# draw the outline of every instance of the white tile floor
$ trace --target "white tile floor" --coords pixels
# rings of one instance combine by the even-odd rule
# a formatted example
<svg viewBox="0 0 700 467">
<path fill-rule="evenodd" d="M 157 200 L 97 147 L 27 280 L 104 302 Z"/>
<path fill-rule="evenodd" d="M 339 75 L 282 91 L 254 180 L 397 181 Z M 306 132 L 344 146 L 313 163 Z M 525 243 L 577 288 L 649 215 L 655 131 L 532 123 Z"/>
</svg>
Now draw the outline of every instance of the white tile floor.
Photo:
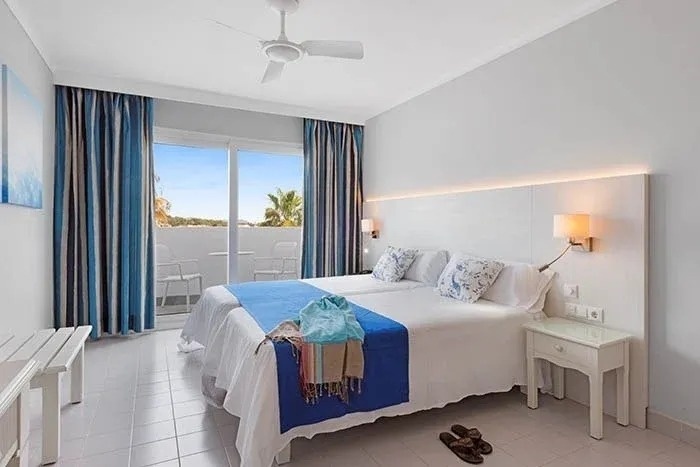
<svg viewBox="0 0 700 467">
<path fill-rule="evenodd" d="M 196 355 L 179 354 L 176 350 L 178 331 L 164 331 L 138 337 L 105 339 L 89 345 L 86 352 L 86 398 L 81 405 L 66 404 L 63 409 L 61 466 L 135 467 L 149 465 L 176 467 L 239 466 L 240 460 L 234 444 L 239 421 L 225 412 L 206 407 L 199 392 L 199 363 Z M 437 440 L 437 434 L 455 423 L 479 427 L 496 451 L 485 459 L 485 466 L 546 466 L 555 467 L 586 466 L 700 466 L 700 450 L 652 431 L 620 427 L 606 416 L 604 441 L 595 441 L 587 435 L 587 409 L 570 401 L 542 397 L 540 410 L 527 410 L 523 395 L 515 391 L 507 394 L 473 397 L 445 408 L 393 419 L 383 419 L 374 424 L 293 442 L 291 467 L 398 466 L 465 466 Z M 38 466 L 40 457 L 40 391 L 32 391 L 31 466 Z"/>
</svg>

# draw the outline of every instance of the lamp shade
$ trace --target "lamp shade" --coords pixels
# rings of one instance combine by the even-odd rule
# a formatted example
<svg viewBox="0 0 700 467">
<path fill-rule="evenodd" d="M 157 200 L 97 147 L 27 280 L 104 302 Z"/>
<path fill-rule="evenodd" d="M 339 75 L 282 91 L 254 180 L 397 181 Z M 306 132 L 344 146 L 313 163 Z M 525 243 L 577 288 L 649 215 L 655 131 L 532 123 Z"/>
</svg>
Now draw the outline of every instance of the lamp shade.
<svg viewBox="0 0 700 467">
<path fill-rule="evenodd" d="M 373 219 L 369 218 L 365 219 L 361 219 L 361 231 L 364 233 L 370 233 L 374 231 L 374 223 Z"/>
<path fill-rule="evenodd" d="M 556 238 L 590 238 L 590 216 L 587 214 L 559 214 L 554 216 L 553 223 L 553 236 Z"/>
</svg>

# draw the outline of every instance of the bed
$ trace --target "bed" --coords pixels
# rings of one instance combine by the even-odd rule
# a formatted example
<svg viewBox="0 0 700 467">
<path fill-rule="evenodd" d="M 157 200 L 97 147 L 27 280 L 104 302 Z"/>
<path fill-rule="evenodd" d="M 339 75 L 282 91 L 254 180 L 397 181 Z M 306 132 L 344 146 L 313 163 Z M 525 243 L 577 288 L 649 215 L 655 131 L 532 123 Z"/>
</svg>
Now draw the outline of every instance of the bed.
<svg viewBox="0 0 700 467">
<path fill-rule="evenodd" d="M 525 384 L 524 334 L 520 326 L 534 317 L 521 309 L 500 305 L 484 300 L 471 304 L 440 296 L 431 287 L 415 287 L 402 290 L 361 294 L 349 296 L 349 301 L 402 324 L 408 332 L 408 387 L 410 396 L 407 402 L 367 412 L 357 412 L 311 424 L 298 426 L 281 433 L 276 353 L 272 344 L 261 345 L 256 356 L 255 351 L 265 334 L 253 317 L 244 308 L 235 308 L 225 315 L 217 331 L 213 333 L 204 357 L 203 388 L 208 399 L 241 419 L 236 442 L 242 460 L 241 467 L 268 467 L 276 456 L 296 437 L 311 437 L 319 433 L 336 431 L 374 421 L 380 417 L 402 415 L 444 406 L 470 395 L 507 391 L 515 385 Z M 453 356 L 461 355 L 470 360 L 467 369 L 455 371 L 454 359 L 444 358 L 446 352 Z M 489 358 L 468 358 L 485 355 Z"/>
<path fill-rule="evenodd" d="M 181 346 L 181 351 L 194 350 L 207 346 L 212 334 L 216 332 L 226 316 L 228 312 L 240 306 L 240 302 L 230 291 L 227 286 L 221 285 L 207 288 L 189 316 L 180 337 L 190 346 Z M 300 281 L 325 291 L 330 294 L 346 296 L 411 289 L 426 286 L 424 283 L 411 280 L 401 280 L 397 282 L 387 282 L 376 279 L 369 274 L 361 274 L 321 278 L 305 279 Z"/>
</svg>

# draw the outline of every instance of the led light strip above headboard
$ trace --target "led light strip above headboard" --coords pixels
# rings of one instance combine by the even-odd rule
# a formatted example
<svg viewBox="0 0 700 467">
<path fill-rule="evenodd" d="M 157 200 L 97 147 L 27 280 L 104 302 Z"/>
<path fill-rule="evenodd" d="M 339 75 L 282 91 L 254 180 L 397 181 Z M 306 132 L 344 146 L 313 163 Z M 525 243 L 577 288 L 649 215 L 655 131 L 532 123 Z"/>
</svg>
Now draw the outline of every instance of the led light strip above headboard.
<svg viewBox="0 0 700 467">
<path fill-rule="evenodd" d="M 623 176 L 649 174 L 648 167 L 635 166 L 633 167 L 620 167 L 588 172 L 580 172 L 568 175 L 564 174 L 533 177 L 525 179 L 514 179 L 507 181 L 500 181 L 476 182 L 469 185 L 441 188 L 433 190 L 382 196 L 369 196 L 363 201 L 369 203 L 385 201 L 409 199 L 441 196 L 464 193 L 542 185 L 560 183 L 609 178 Z"/>
</svg>

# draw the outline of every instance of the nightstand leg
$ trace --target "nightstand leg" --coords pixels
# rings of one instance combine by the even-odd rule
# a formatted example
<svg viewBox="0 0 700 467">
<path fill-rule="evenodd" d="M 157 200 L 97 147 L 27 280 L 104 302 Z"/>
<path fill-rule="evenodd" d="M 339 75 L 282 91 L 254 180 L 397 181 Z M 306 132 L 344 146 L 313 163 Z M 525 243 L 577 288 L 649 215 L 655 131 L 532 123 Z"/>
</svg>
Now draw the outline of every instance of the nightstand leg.
<svg viewBox="0 0 700 467">
<path fill-rule="evenodd" d="M 626 427 L 629 423 L 629 340 L 624 345 L 624 366 L 616 369 L 617 381 L 617 423 Z"/>
<path fill-rule="evenodd" d="M 597 370 L 589 375 L 590 387 L 590 436 L 596 439 L 602 439 L 603 435 L 603 374 Z"/>
<path fill-rule="evenodd" d="M 532 331 L 527 331 L 527 337 L 526 335 L 527 345 L 526 353 L 527 357 L 527 371 L 528 385 L 527 389 L 528 393 L 528 407 L 532 409 L 538 409 L 538 386 L 537 382 L 538 378 L 537 365 L 534 356 L 534 336 Z"/>
<path fill-rule="evenodd" d="M 560 400 L 565 397 L 565 370 L 564 368 L 554 364 L 552 364 L 552 378 L 553 394 L 555 398 Z"/>
</svg>

